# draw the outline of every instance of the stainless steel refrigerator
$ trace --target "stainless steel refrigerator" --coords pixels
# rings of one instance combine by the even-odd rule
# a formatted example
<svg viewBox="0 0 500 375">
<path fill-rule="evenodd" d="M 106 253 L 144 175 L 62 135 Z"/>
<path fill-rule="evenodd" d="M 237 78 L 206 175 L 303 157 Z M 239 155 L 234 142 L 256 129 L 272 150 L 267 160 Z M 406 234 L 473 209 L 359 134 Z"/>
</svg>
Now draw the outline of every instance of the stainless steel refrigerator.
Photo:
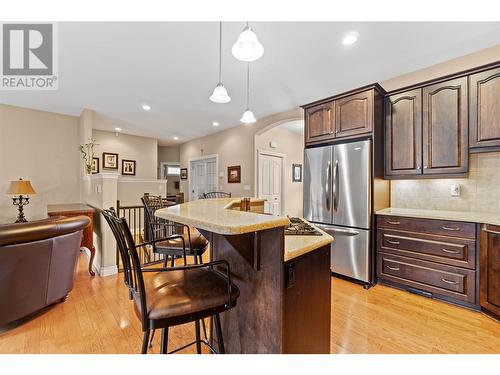
<svg viewBox="0 0 500 375">
<path fill-rule="evenodd" d="M 362 281 L 366 283 L 370 283 L 370 265 L 371 249 L 370 240 L 371 218 L 371 140 L 367 140 L 328 146 L 305 149 L 304 160 L 304 217 L 335 237 L 331 253 L 331 268 L 332 272 Z"/>
</svg>

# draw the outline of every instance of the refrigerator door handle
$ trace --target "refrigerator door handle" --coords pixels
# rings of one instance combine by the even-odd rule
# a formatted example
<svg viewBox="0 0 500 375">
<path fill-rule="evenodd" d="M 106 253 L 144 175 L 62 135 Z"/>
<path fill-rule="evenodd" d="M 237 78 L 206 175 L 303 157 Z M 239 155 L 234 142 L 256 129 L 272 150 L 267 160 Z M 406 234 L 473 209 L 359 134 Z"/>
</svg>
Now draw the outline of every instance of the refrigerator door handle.
<svg viewBox="0 0 500 375">
<path fill-rule="evenodd" d="M 329 188 L 331 184 L 331 163 L 329 160 L 328 163 L 326 170 L 326 177 L 327 175 L 325 187 L 326 201 L 326 207 L 329 212 L 330 210 L 330 199 Z"/>
<path fill-rule="evenodd" d="M 335 162 L 333 177 L 333 205 L 334 211 L 337 211 L 338 206 L 339 188 L 339 164 L 337 159 Z"/>
</svg>

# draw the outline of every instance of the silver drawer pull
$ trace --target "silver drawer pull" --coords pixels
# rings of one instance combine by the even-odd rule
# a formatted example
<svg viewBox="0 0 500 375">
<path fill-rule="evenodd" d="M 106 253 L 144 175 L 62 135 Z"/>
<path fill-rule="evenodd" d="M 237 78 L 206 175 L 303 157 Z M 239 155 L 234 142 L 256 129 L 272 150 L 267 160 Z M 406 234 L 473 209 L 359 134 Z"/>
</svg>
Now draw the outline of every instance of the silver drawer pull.
<svg viewBox="0 0 500 375">
<path fill-rule="evenodd" d="M 441 278 L 441 282 L 442 281 L 448 284 L 455 285 L 459 284 L 459 282 L 457 281 L 451 281 L 444 278 Z"/>
<path fill-rule="evenodd" d="M 401 269 L 398 267 L 392 267 L 388 265 L 387 264 L 387 268 L 389 268 L 389 269 L 394 271 L 398 271 Z"/>
<path fill-rule="evenodd" d="M 462 229 L 458 227 L 454 227 L 442 226 L 443 231 L 444 230 L 451 231 L 459 231 Z"/>
<path fill-rule="evenodd" d="M 400 242 L 398 241 L 393 241 L 386 239 L 386 242 L 393 245 L 400 245 Z"/>
<path fill-rule="evenodd" d="M 459 254 L 460 252 L 461 251 L 454 250 L 450 250 L 445 248 L 441 248 L 442 251 L 446 253 L 453 254 Z"/>
<path fill-rule="evenodd" d="M 386 220 L 386 223 L 393 225 L 400 225 L 400 222 L 398 221 L 394 221 Z"/>
</svg>

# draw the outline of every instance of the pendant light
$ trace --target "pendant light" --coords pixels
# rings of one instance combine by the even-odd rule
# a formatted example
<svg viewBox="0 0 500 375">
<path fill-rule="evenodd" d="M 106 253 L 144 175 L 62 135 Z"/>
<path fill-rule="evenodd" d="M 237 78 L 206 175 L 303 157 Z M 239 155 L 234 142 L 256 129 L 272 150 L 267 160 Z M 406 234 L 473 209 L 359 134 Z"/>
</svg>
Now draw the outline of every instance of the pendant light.
<svg viewBox="0 0 500 375">
<path fill-rule="evenodd" d="M 219 33 L 219 79 L 218 83 L 209 99 L 215 103 L 227 103 L 231 101 L 231 99 L 228 94 L 226 89 L 222 83 L 221 73 L 222 69 L 222 22 L 220 22 Z"/>
<path fill-rule="evenodd" d="M 256 118 L 254 116 L 253 112 L 250 110 L 249 105 L 249 95 L 250 91 L 249 84 L 249 63 L 247 63 L 247 102 L 246 109 L 242 116 L 240 120 L 242 123 L 249 124 L 256 122 Z"/>
<path fill-rule="evenodd" d="M 235 58 L 241 61 L 250 62 L 257 60 L 263 56 L 264 50 L 264 46 L 260 43 L 256 34 L 251 27 L 250 28 L 247 22 L 245 27 L 240 34 L 236 42 L 232 48 L 232 53 Z"/>
</svg>

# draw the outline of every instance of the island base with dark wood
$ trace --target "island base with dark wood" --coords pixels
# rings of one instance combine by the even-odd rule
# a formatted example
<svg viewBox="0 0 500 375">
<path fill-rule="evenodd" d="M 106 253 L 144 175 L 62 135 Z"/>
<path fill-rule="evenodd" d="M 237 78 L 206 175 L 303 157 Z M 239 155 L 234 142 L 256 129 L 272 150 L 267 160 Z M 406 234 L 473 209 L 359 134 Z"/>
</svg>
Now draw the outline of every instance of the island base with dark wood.
<svg viewBox="0 0 500 375">
<path fill-rule="evenodd" d="M 211 243 L 211 260 L 224 259 L 228 261 L 231 267 L 232 281 L 238 285 L 240 292 L 237 306 L 221 315 L 221 322 L 226 353 L 305 353 L 326 354 L 330 353 L 330 322 L 331 302 L 330 245 L 326 245 L 285 262 L 284 257 L 284 233 L 283 226 L 266 230 L 236 235 L 226 235 L 200 230 Z"/>
</svg>

